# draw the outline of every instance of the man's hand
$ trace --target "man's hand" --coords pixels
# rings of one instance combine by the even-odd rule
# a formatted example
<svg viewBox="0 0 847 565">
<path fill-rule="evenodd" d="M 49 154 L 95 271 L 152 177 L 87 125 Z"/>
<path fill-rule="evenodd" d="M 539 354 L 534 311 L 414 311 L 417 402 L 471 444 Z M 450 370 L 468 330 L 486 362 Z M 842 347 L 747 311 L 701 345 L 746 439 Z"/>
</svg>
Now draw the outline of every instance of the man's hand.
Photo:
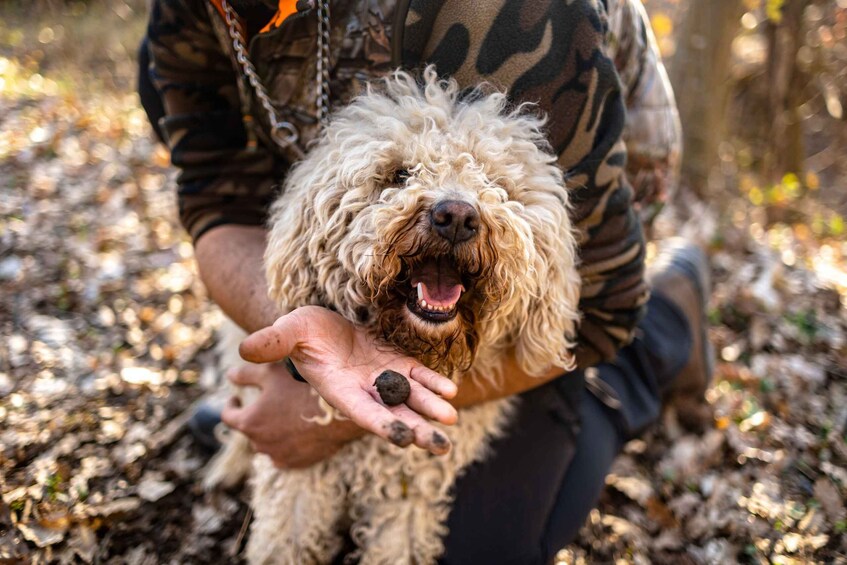
<svg viewBox="0 0 847 565">
<path fill-rule="evenodd" d="M 333 422 L 329 427 L 312 422 L 306 418 L 319 415 L 317 401 L 309 385 L 294 380 L 282 364 L 265 364 L 261 365 L 246 365 L 230 372 L 227 377 L 234 385 L 258 387 L 261 392 L 256 402 L 243 407 L 233 398 L 222 412 L 222 420 L 231 427 L 245 434 L 250 439 L 254 449 L 269 456 L 278 468 L 301 468 L 310 466 L 332 456 L 348 442 L 359 437 L 366 432 L 351 422 Z"/>
<path fill-rule="evenodd" d="M 243 358 L 254 363 L 279 362 L 287 356 L 291 358 L 300 373 L 330 405 L 362 428 L 403 447 L 413 443 L 435 454 L 445 454 L 450 448 L 449 440 L 425 419 L 431 419 L 447 425 L 453 425 L 457 419 L 456 409 L 444 399 L 456 396 L 457 388 L 454 383 L 411 358 L 403 356 L 387 346 L 379 343 L 366 332 L 335 313 L 321 307 L 307 306 L 278 319 L 274 324 L 251 335 L 241 345 L 240 352 Z M 406 403 L 395 407 L 387 407 L 381 402 L 374 386 L 375 378 L 386 369 L 394 370 L 409 378 L 411 393 Z M 271 388 L 266 388 L 263 394 L 270 410 L 279 409 L 273 403 Z"/>
</svg>

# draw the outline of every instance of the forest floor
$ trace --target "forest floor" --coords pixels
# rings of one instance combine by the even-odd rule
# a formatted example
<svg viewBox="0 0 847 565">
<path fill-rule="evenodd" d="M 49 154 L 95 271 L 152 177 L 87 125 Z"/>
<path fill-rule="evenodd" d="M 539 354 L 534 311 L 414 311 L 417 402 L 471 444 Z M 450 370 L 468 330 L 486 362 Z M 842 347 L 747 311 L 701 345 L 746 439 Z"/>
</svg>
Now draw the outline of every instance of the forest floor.
<svg viewBox="0 0 847 565">
<path fill-rule="evenodd" d="M 134 52 L 143 31 L 143 2 L 65 3 L 62 19 L 25 14 L 12 3 L 0 4 L 0 409 L 0 563 L 237 563 L 245 540 L 245 493 L 203 494 L 197 481 L 208 454 L 197 448 L 184 428 L 187 413 L 212 379 L 214 332 L 221 315 L 209 305 L 193 263 L 191 246 L 178 226 L 168 156 L 153 140 L 134 91 Z M 720 359 L 708 400 L 716 412 L 712 426 L 701 435 L 686 434 L 671 415 L 641 438 L 630 442 L 615 464 L 598 509 L 592 512 L 577 541 L 559 554 L 561 562 L 706 563 L 847 563 L 847 253 L 840 211 L 822 210 L 821 220 L 788 222 L 753 197 L 750 187 L 727 194 L 713 210 L 717 228 L 710 250 L 715 285 L 710 304 L 710 335 Z M 836 191 L 835 183 L 802 196 L 813 209 L 817 195 Z"/>
</svg>

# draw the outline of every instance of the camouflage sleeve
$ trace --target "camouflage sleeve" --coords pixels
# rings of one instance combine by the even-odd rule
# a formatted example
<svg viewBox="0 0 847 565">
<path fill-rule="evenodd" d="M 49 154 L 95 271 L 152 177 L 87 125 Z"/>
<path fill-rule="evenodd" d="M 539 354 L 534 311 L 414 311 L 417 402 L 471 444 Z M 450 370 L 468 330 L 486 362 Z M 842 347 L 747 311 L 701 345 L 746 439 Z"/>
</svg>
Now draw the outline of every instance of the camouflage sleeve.
<svg viewBox="0 0 847 565">
<path fill-rule="evenodd" d="M 259 225 L 264 223 L 268 206 L 273 194 L 278 165 L 267 150 L 250 140 L 242 115 L 238 83 L 230 57 L 221 47 L 203 0 L 153 0 L 148 27 L 151 79 L 162 97 L 166 115 L 160 122 L 170 148 L 172 162 L 179 170 L 178 197 L 181 222 L 195 240 L 212 227 L 228 223 Z"/>
<path fill-rule="evenodd" d="M 412 0 L 404 34 L 404 60 L 414 64 L 420 61 L 435 62 L 440 72 L 454 75 L 462 85 L 474 85 L 483 80 L 507 88 L 516 102 L 534 102 L 548 117 L 548 138 L 572 189 L 573 217 L 579 231 L 582 285 L 580 308 L 583 315 L 576 354 L 581 368 L 615 357 L 619 348 L 631 340 L 649 294 L 644 277 L 645 246 L 642 225 L 633 204 L 633 192 L 625 174 L 626 152 L 623 136 L 626 119 L 625 99 L 620 78 L 607 49 L 608 20 L 602 5 L 594 0 L 540 1 L 508 0 L 501 2 L 431 2 Z"/>
<path fill-rule="evenodd" d="M 607 38 L 608 48 L 622 81 L 627 108 L 627 117 L 623 136 L 628 151 L 627 174 L 634 189 L 636 206 L 644 223 L 648 225 L 677 188 L 681 151 L 681 127 L 675 99 L 648 17 L 640 0 L 608 0 L 609 31 Z"/>
</svg>

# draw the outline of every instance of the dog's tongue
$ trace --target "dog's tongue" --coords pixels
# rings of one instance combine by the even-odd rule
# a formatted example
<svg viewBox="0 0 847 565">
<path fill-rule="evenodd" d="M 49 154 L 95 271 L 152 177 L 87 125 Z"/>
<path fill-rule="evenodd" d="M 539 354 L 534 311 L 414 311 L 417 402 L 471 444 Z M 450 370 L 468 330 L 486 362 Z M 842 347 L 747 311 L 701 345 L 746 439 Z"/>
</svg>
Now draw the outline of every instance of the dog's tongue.
<svg viewBox="0 0 847 565">
<path fill-rule="evenodd" d="M 412 287 L 416 289 L 419 283 L 423 298 L 429 305 L 442 306 L 452 305 L 456 303 L 464 290 L 459 273 L 452 262 L 447 257 L 437 259 L 431 259 L 419 266 L 411 276 Z"/>
</svg>

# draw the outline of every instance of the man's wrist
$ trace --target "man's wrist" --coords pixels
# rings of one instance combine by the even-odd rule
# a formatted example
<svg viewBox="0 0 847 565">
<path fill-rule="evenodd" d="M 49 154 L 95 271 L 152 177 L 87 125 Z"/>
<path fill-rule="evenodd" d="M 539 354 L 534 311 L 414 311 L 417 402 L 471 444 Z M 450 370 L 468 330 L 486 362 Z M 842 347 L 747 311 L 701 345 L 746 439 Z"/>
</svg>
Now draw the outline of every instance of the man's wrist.
<svg viewBox="0 0 847 565">
<path fill-rule="evenodd" d="M 301 375 L 299 371 L 294 364 L 290 357 L 286 357 L 283 361 L 286 368 L 293 378 L 297 381 L 303 383 L 307 383 L 306 379 Z"/>
</svg>

